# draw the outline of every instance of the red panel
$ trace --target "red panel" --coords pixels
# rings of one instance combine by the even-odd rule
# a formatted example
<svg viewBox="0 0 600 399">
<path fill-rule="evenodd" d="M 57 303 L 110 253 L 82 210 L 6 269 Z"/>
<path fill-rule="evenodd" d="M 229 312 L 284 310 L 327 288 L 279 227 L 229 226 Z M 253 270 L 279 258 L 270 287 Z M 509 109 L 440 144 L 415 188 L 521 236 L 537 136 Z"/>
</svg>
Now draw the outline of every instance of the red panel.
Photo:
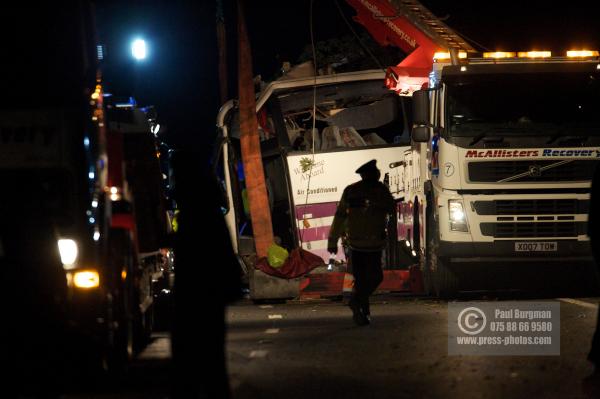
<svg viewBox="0 0 600 399">
<path fill-rule="evenodd" d="M 115 186 L 115 187 L 123 188 L 123 158 L 124 160 L 123 151 L 123 138 L 122 133 L 114 131 L 110 131 L 107 135 L 108 172 L 107 186 L 111 187 Z"/>
<path fill-rule="evenodd" d="M 410 274 L 408 270 L 384 270 L 384 279 L 376 291 L 390 291 L 394 292 L 403 291 L 410 291 Z"/>
<path fill-rule="evenodd" d="M 320 273 L 310 274 L 301 282 L 300 289 L 300 295 L 301 299 L 317 298 L 343 295 L 344 272 L 331 272 L 329 273 Z M 376 291 L 383 292 L 405 292 L 422 293 L 422 279 L 420 279 L 420 271 L 410 269 L 412 270 L 384 270 L 384 279 Z"/>
<path fill-rule="evenodd" d="M 111 224 L 111 228 L 122 228 L 130 230 L 133 230 L 135 226 L 134 223 L 133 215 L 129 214 L 114 214 L 112 215 Z"/>
<path fill-rule="evenodd" d="M 301 296 L 311 295 L 328 296 L 335 296 L 342 295 L 344 277 L 345 273 L 341 272 L 331 272 L 327 273 L 318 273 L 307 275 L 308 285 L 305 281 L 301 290 Z"/>
</svg>

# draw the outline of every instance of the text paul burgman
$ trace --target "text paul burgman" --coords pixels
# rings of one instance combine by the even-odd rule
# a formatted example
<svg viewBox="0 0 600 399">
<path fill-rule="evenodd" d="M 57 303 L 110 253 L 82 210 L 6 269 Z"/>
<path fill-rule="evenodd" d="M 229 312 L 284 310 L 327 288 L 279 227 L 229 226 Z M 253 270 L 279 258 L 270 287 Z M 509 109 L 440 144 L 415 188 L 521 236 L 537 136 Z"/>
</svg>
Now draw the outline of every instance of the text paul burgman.
<svg viewBox="0 0 600 399">
<path fill-rule="evenodd" d="M 552 312 L 549 310 L 528 310 L 510 309 L 506 310 L 496 309 L 495 312 L 495 319 L 526 319 L 530 320 L 537 319 L 550 319 L 552 316 Z"/>
</svg>

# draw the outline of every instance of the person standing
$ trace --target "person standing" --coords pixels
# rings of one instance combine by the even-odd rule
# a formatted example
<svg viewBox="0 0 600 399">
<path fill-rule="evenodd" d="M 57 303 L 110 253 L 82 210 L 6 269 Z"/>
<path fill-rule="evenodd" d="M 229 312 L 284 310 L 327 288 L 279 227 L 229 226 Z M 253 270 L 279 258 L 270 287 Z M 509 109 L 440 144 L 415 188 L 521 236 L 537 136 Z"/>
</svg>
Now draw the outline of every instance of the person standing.
<svg viewBox="0 0 600 399">
<path fill-rule="evenodd" d="M 588 221 L 588 236 L 590 237 L 590 241 L 592 253 L 597 269 L 600 263 L 600 250 L 599 246 L 600 234 L 599 230 L 600 228 L 600 215 L 598 211 L 594 206 L 594 201 L 600 200 L 600 168 L 596 167 L 592 182 L 590 203 Z M 594 374 L 600 378 L 600 309 L 599 311 L 595 333 L 592 342 L 591 349 L 588 355 L 588 360 L 595 366 Z"/>
<path fill-rule="evenodd" d="M 589 210 L 587 232 L 590 239 L 591 249 L 597 272 L 600 265 L 600 250 L 599 246 L 600 232 L 600 214 L 594 205 L 594 201 L 600 200 L 600 165 L 596 166 L 592 181 L 591 190 L 591 194 Z M 596 328 L 592 339 L 592 343 L 587 358 L 592 364 L 594 368 L 592 373 L 583 379 L 582 384 L 583 391 L 587 397 L 595 398 L 600 397 L 600 309 L 599 309 L 596 322 Z"/>
<path fill-rule="evenodd" d="M 241 277 L 239 266 L 233 250 L 221 208 L 226 206 L 218 183 L 203 164 L 202 154 L 189 150 L 180 150 L 173 153 L 171 161 L 173 194 L 179 210 L 177 231 L 174 238 L 175 264 L 174 306 L 172 331 L 173 375 L 173 398 L 226 399 L 231 397 L 226 364 L 225 340 L 226 336 L 225 310 L 227 305 L 242 297 Z"/>
<path fill-rule="evenodd" d="M 361 180 L 346 187 L 337 208 L 328 239 L 328 251 L 335 255 L 338 250 L 337 242 L 341 236 L 349 248 L 349 260 L 355 280 L 353 292 L 349 304 L 353 314 L 353 320 L 358 325 L 366 325 L 370 323 L 370 314 L 369 297 L 379 285 L 383 279 L 382 262 L 382 251 L 386 245 L 386 227 L 389 215 L 395 213 L 395 205 L 394 200 L 387 187 L 379 181 L 381 174 L 376 165 L 376 160 L 371 160 L 360 167 L 355 171 L 361 176 Z"/>
</svg>

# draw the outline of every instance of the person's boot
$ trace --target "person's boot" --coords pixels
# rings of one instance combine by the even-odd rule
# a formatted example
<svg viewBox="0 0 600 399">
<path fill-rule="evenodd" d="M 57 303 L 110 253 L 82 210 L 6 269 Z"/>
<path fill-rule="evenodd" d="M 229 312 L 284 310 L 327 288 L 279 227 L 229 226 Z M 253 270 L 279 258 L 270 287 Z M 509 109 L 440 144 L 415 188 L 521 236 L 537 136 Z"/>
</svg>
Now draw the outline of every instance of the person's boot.
<svg viewBox="0 0 600 399">
<path fill-rule="evenodd" d="M 590 398 L 596 398 L 600 397 L 600 368 L 594 365 L 594 371 L 589 375 L 585 377 L 582 381 L 582 390 L 585 395 Z"/>
<path fill-rule="evenodd" d="M 361 308 L 361 310 L 367 321 L 367 324 L 370 323 L 371 319 L 370 314 L 370 305 L 368 301 L 367 303 L 362 305 Z"/>
<path fill-rule="evenodd" d="M 356 298 L 352 298 L 349 303 L 349 306 L 353 313 L 353 319 L 356 325 L 361 326 L 363 326 L 369 324 L 369 320 L 368 320 L 366 315 L 362 311 L 361 307 L 355 299 Z"/>
</svg>

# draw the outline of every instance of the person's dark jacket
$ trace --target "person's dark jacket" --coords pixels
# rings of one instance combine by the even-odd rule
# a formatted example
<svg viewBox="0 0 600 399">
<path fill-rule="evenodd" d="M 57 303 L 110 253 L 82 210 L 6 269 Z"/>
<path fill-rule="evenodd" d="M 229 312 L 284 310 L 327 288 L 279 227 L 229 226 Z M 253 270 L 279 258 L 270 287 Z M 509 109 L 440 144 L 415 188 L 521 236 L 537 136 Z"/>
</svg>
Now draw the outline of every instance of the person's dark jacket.
<svg viewBox="0 0 600 399">
<path fill-rule="evenodd" d="M 592 249 L 596 263 L 600 261 L 598 257 L 600 254 L 600 248 L 594 248 L 598 243 L 599 234 L 598 230 L 600 227 L 600 222 L 598 219 L 600 216 L 599 210 L 595 207 L 594 201 L 600 201 L 600 167 L 596 167 L 592 181 L 588 220 L 588 234 L 592 245 Z"/>
<path fill-rule="evenodd" d="M 387 187 L 377 179 L 366 179 L 350 185 L 344 191 L 336 211 L 330 232 L 328 245 L 329 249 L 337 246 L 337 242 L 340 237 L 344 236 L 349 247 L 354 250 L 375 251 L 383 249 L 386 244 L 386 233 L 387 215 L 394 213 L 394 201 Z"/>
</svg>

